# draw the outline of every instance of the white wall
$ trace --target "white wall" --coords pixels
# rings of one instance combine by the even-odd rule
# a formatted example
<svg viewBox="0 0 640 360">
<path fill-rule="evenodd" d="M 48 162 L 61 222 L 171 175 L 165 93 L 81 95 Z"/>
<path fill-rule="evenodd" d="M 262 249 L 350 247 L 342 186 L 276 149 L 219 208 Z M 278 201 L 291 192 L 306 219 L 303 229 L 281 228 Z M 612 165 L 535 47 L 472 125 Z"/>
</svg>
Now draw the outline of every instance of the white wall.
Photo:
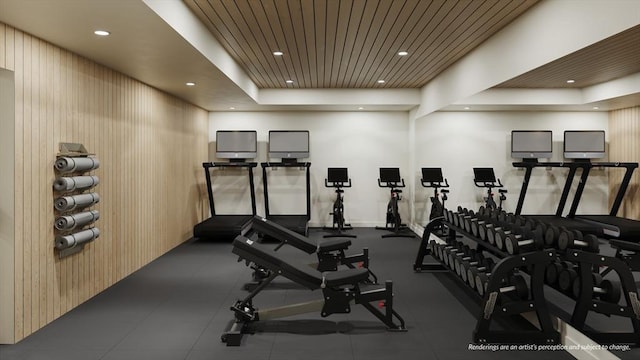
<svg viewBox="0 0 640 360">
<path fill-rule="evenodd" d="M 507 199 L 503 207 L 508 211 L 514 211 L 516 206 L 525 170 L 513 168 L 512 162 L 519 160 L 510 158 L 510 134 L 512 130 L 553 130 L 554 161 L 562 161 L 563 130 L 597 129 L 608 130 L 608 114 L 604 112 L 438 112 L 416 120 L 415 141 L 415 159 L 413 175 L 416 179 L 415 220 L 418 224 L 425 224 L 428 218 L 430 204 L 427 198 L 433 189 L 424 189 L 419 185 L 420 167 L 442 167 L 444 176 L 449 180 L 450 188 L 448 207 L 454 208 L 460 205 L 465 207 L 477 209 L 482 203 L 483 190 L 474 186 L 472 167 L 493 167 L 497 176 L 508 190 Z M 550 169 L 536 168 L 533 173 L 523 208 L 522 214 L 554 214 L 568 169 Z M 593 169 L 587 185 L 578 211 L 584 213 L 608 213 L 608 187 L 606 171 Z M 568 212 L 572 195 L 564 211 Z M 578 182 L 576 177 L 574 184 Z"/>
<path fill-rule="evenodd" d="M 403 177 L 409 177 L 409 114 L 405 112 L 211 112 L 209 120 L 210 160 L 214 160 L 216 130 L 257 130 L 259 157 L 256 161 L 267 161 L 268 130 L 310 130 L 310 158 L 305 160 L 311 162 L 311 178 L 312 200 L 311 226 L 331 225 L 330 209 L 335 196 L 333 189 L 325 188 L 324 183 L 328 167 L 347 167 L 354 187 L 345 190 L 345 217 L 353 226 L 369 226 L 384 225 L 386 206 L 389 195 L 387 190 L 380 189 L 377 184 L 379 167 L 399 167 Z M 305 192 L 304 172 L 293 169 L 281 169 L 268 172 L 270 209 L 271 214 L 305 213 Z M 215 176 L 213 180 L 217 214 L 248 212 L 250 201 L 246 177 L 230 176 Z M 262 171 L 259 165 L 256 171 L 256 186 L 259 214 L 264 215 Z M 404 200 L 401 204 L 401 214 L 403 219 L 409 219 L 409 202 Z M 407 200 L 411 198 L 411 193 L 406 193 Z"/>
</svg>

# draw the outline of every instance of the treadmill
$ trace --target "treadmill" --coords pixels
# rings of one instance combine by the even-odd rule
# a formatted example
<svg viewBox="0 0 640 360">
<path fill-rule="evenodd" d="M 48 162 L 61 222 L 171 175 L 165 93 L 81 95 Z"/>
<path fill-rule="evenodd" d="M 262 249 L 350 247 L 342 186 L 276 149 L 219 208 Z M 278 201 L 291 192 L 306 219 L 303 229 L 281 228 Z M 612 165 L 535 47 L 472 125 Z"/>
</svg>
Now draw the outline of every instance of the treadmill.
<svg viewBox="0 0 640 360">
<path fill-rule="evenodd" d="M 227 162 L 206 162 L 202 164 L 204 169 L 211 217 L 194 226 L 193 234 L 195 238 L 219 241 L 231 241 L 240 234 L 243 228 L 257 213 L 253 169 L 258 166 L 256 162 L 246 162 L 245 159 L 257 157 L 257 131 L 246 131 L 226 130 L 216 132 L 216 157 L 231 159 Z M 220 214 L 216 212 L 214 200 L 211 173 L 212 169 L 219 171 L 228 168 L 239 169 L 246 169 L 248 174 L 251 200 L 251 214 Z"/>
<path fill-rule="evenodd" d="M 604 237 L 623 240 L 631 242 L 640 242 L 640 221 L 626 218 L 616 217 L 634 171 L 638 167 L 638 163 L 628 162 L 623 163 L 611 162 L 590 162 L 585 164 L 585 169 L 582 174 L 580 186 L 584 187 L 587 181 L 590 170 L 595 167 L 614 168 L 625 168 L 625 174 L 617 193 L 609 214 L 605 215 L 576 215 L 577 208 L 581 197 L 576 196 L 572 204 L 568 217 L 580 221 L 582 221 L 595 226 L 599 226 Z"/>
<path fill-rule="evenodd" d="M 308 236 L 308 232 L 311 209 L 310 162 L 300 162 L 299 159 L 309 157 L 309 131 L 281 130 L 269 130 L 269 144 L 268 146 L 269 158 L 281 158 L 280 162 L 265 162 L 261 163 L 263 179 L 263 186 L 265 206 L 265 218 L 301 235 Z M 268 184 L 269 170 L 277 168 L 297 168 L 305 171 L 306 181 L 306 213 L 302 214 L 272 214 L 270 208 Z"/>
<path fill-rule="evenodd" d="M 514 130 L 511 134 L 511 157 L 524 159 L 511 165 L 517 168 L 525 168 L 525 173 L 515 212 L 516 215 L 521 215 L 522 208 L 532 173 L 534 168 L 565 168 L 569 170 L 555 214 L 537 215 L 539 214 L 523 215 L 555 226 L 568 228 L 597 235 L 603 234 L 600 227 L 584 222 L 562 216 L 577 170 L 582 170 L 583 177 L 588 163 L 585 161 L 563 162 L 541 162 L 538 158 L 552 158 L 552 132 L 548 130 L 538 130 L 534 131 L 524 130 Z M 584 188 L 584 182 L 578 185 L 574 199 L 579 198 Z"/>
</svg>

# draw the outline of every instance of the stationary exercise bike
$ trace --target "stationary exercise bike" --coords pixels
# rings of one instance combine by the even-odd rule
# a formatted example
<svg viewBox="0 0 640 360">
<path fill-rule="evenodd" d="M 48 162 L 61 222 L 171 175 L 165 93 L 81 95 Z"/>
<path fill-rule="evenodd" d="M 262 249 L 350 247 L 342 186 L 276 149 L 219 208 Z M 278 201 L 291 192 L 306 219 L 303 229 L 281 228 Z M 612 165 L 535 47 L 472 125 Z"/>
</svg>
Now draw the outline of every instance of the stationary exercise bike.
<svg viewBox="0 0 640 360">
<path fill-rule="evenodd" d="M 432 197 L 430 197 L 431 203 L 431 208 L 429 220 L 433 220 L 435 218 L 443 216 L 445 202 L 448 198 L 447 195 L 450 190 L 444 189 L 449 187 L 447 180 L 443 178 L 442 172 L 442 168 L 421 168 L 422 174 L 421 183 L 424 188 L 434 188 L 434 192 Z M 439 194 L 437 189 L 441 189 Z"/>
<path fill-rule="evenodd" d="M 380 176 L 378 179 L 378 185 L 382 188 L 390 188 L 390 199 L 387 206 L 385 227 L 376 227 L 377 230 L 385 230 L 390 231 L 393 233 L 381 235 L 383 238 L 392 237 L 407 237 L 414 238 L 415 235 L 405 232 L 409 230 L 405 224 L 402 224 L 402 222 L 398 207 L 398 203 L 401 199 L 402 190 L 399 189 L 405 187 L 404 179 L 401 179 L 400 175 L 399 168 L 380 168 Z"/>
<path fill-rule="evenodd" d="M 348 176 L 348 168 L 328 168 L 328 174 L 325 180 L 325 187 L 335 188 L 336 198 L 333 204 L 331 215 L 333 216 L 332 227 L 325 227 L 322 229 L 335 231 L 333 233 L 322 236 L 325 238 L 340 237 L 356 238 L 358 236 L 351 234 L 345 234 L 344 231 L 353 229 L 350 225 L 345 222 L 344 213 L 344 200 L 343 196 L 344 190 L 341 188 L 347 188 L 351 187 L 351 180 Z"/>
<path fill-rule="evenodd" d="M 496 209 L 501 210 L 503 201 L 506 200 L 507 189 L 500 189 L 504 187 L 499 178 L 496 179 L 493 168 L 473 168 L 474 174 L 474 184 L 478 187 L 487 188 L 487 195 L 484 199 L 486 209 Z M 496 204 L 494 197 L 493 188 L 498 188 L 499 196 L 499 204 Z"/>
</svg>

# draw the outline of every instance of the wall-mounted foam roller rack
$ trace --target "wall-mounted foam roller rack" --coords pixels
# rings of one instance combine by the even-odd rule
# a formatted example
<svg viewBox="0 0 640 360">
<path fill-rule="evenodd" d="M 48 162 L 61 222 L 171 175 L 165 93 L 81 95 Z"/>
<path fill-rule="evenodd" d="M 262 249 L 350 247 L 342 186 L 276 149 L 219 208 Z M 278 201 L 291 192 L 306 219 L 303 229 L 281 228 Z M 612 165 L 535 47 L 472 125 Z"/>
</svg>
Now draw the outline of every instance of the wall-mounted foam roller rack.
<svg viewBox="0 0 640 360">
<path fill-rule="evenodd" d="M 417 272 L 425 268 L 424 257 L 429 254 L 443 265 L 459 275 L 459 279 L 467 285 L 475 287 L 481 302 L 481 309 L 476 326 L 473 332 L 474 343 L 531 344 L 545 345 L 560 343 L 560 334 L 554 329 L 547 303 L 544 296 L 544 277 L 546 266 L 557 258 L 556 250 L 551 249 L 521 253 L 512 255 L 482 240 L 473 234 L 469 225 L 465 225 L 463 217 L 468 215 L 445 210 L 445 216 L 429 223 L 425 228 L 425 232 L 414 267 Z M 503 331 L 491 327 L 492 321 L 531 312 L 535 312 L 539 328 L 510 328 Z M 443 246 L 429 239 L 432 232 L 441 224 L 448 228 L 448 235 Z M 477 274 L 474 281 L 466 271 L 468 264 L 460 268 L 465 261 L 475 263 Z M 495 265 L 488 264 L 484 265 L 481 260 L 484 256 L 477 257 L 479 253 L 488 252 L 487 257 L 499 259 Z M 476 244 L 478 248 L 474 250 L 458 241 L 458 234 Z M 525 268 L 530 280 L 528 286 L 523 275 Z"/>
<path fill-rule="evenodd" d="M 56 177 L 53 184 L 53 189 L 56 196 L 54 200 L 54 207 L 57 213 L 54 223 L 55 233 L 54 247 L 61 258 L 80 252 L 86 244 L 96 239 L 100 234 L 99 229 L 93 225 L 100 217 L 98 210 L 91 210 L 90 207 L 98 203 L 100 199 L 99 194 L 90 191 L 100 182 L 96 175 L 87 175 L 87 173 L 97 169 L 100 164 L 94 153 L 90 154 L 82 144 L 72 143 L 60 143 L 54 166 Z"/>
</svg>

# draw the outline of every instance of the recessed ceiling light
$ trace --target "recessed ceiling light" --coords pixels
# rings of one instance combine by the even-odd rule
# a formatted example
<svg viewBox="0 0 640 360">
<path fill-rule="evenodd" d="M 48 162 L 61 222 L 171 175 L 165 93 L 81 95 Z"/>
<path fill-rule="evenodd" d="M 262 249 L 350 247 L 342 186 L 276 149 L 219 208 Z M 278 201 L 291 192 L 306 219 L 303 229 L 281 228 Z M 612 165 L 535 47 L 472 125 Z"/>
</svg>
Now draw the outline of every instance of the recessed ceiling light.
<svg viewBox="0 0 640 360">
<path fill-rule="evenodd" d="M 195 83 L 193 82 L 187 82 L 186 85 L 189 86 L 195 86 Z"/>
<path fill-rule="evenodd" d="M 229 107 L 230 110 L 235 110 L 235 107 Z"/>
<path fill-rule="evenodd" d="M 598 110 L 600 108 L 597 106 L 593 106 L 594 111 L 595 110 Z"/>
<path fill-rule="evenodd" d="M 464 107 L 464 110 L 468 110 L 471 108 L 467 106 L 468 107 Z"/>
<path fill-rule="evenodd" d="M 366 108 L 362 107 L 358 107 L 358 110 L 363 110 Z"/>
<path fill-rule="evenodd" d="M 98 30 L 94 31 L 94 34 L 100 36 L 106 36 L 110 35 L 110 32 L 105 30 Z"/>
<path fill-rule="evenodd" d="M 376 81 L 378 82 L 376 83 L 383 84 L 385 83 L 385 80 L 381 79 Z"/>
<path fill-rule="evenodd" d="M 288 84 L 292 84 L 295 82 L 292 80 L 286 80 L 285 82 Z"/>
<path fill-rule="evenodd" d="M 575 80 L 573 79 L 568 79 L 570 80 L 565 81 L 570 84 L 575 83 Z"/>
<path fill-rule="evenodd" d="M 273 54 L 275 56 L 282 56 L 284 53 L 281 51 L 274 51 Z"/>
<path fill-rule="evenodd" d="M 408 52 L 407 51 L 400 51 L 396 54 L 400 56 L 404 56 L 408 55 Z"/>
</svg>

